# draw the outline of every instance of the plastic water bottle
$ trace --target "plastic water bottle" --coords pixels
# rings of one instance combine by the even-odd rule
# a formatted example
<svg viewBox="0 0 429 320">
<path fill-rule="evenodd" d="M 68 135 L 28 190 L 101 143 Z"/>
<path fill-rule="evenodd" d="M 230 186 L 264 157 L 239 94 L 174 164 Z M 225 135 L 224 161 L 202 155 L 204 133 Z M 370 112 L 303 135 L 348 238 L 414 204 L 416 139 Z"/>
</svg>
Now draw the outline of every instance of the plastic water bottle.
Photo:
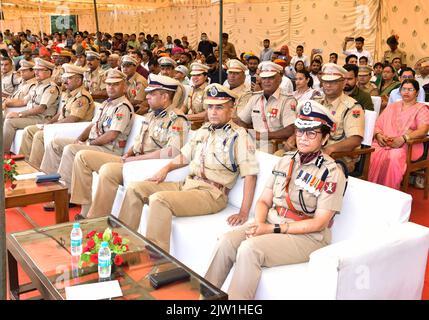
<svg viewBox="0 0 429 320">
<path fill-rule="evenodd" d="M 73 228 L 71 232 L 71 252 L 72 256 L 78 256 L 82 254 L 82 231 L 80 227 L 80 223 L 73 223 Z"/>
<path fill-rule="evenodd" d="M 98 253 L 98 270 L 99 278 L 103 279 L 104 278 L 110 278 L 111 272 L 111 254 L 110 250 L 108 246 L 108 242 L 103 242 L 102 241 L 101 246 Z"/>
</svg>

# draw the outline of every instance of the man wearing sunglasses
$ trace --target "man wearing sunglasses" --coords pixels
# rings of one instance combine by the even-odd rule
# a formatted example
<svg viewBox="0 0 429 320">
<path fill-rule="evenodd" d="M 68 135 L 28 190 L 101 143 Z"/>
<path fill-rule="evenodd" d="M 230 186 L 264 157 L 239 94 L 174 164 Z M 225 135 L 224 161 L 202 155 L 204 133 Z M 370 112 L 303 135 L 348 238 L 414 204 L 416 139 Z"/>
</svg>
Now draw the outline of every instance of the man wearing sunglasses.
<svg viewBox="0 0 429 320">
<path fill-rule="evenodd" d="M 15 134 L 16 130 L 25 128 L 30 125 L 41 124 L 46 122 L 56 114 L 60 98 L 60 90 L 58 86 L 52 82 L 52 72 L 55 67 L 56 66 L 48 61 L 36 57 L 34 69 L 37 83 L 24 99 L 27 109 L 18 113 L 16 112 L 12 112 L 7 115 L 5 120 L 3 129 L 4 145 L 3 145 L 5 153 L 9 153 Z"/>
<path fill-rule="evenodd" d="M 321 104 L 327 108 L 336 122 L 336 126 L 327 143 L 324 152 L 329 155 L 335 152 L 348 152 L 360 147 L 364 135 L 365 117 L 363 107 L 358 104 L 356 100 L 346 95 L 343 91 L 346 85 L 345 78 L 348 72 L 341 66 L 332 63 L 328 63 L 323 66 L 322 71 L 321 82 L 325 97 L 321 100 Z M 353 171 L 355 162 L 359 159 L 353 159 L 349 157 L 341 158 L 345 163 L 349 171 Z"/>
</svg>

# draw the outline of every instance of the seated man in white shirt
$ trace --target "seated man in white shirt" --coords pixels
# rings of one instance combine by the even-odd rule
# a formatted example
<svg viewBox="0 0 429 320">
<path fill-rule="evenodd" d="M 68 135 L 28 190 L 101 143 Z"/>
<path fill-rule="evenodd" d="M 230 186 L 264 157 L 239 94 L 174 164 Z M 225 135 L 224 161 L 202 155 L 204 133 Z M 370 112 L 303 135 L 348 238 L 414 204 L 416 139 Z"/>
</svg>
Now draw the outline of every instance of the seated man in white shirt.
<svg viewBox="0 0 429 320">
<path fill-rule="evenodd" d="M 320 80 L 318 76 L 320 71 L 321 71 L 321 62 L 318 60 L 313 60 L 311 63 L 310 70 L 310 74 L 313 80 L 313 89 L 315 89 L 321 91 Z"/>
<path fill-rule="evenodd" d="M 309 57 L 303 54 L 304 50 L 304 48 L 302 45 L 298 45 L 296 49 L 296 51 L 297 55 L 292 57 L 290 64 L 291 66 L 295 66 L 295 63 L 300 60 L 301 61 L 305 62 L 304 63 L 305 68 L 307 68 L 310 66 L 310 62 Z"/>
<path fill-rule="evenodd" d="M 412 68 L 408 67 L 406 67 L 401 69 L 400 74 L 400 81 L 402 82 L 406 79 L 415 79 L 415 72 Z M 391 91 L 388 102 L 388 105 L 397 101 L 402 100 L 402 97 L 400 93 L 400 88 L 398 88 Z M 418 93 L 417 102 L 425 102 L 425 92 L 424 90 L 421 86 L 420 89 Z"/>
</svg>

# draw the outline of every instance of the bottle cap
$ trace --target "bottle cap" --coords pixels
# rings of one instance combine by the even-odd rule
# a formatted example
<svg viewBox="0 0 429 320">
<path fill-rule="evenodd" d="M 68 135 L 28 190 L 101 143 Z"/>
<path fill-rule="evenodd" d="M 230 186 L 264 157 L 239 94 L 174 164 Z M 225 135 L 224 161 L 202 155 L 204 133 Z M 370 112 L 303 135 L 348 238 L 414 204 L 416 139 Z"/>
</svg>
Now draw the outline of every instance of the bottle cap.
<svg viewBox="0 0 429 320">
<path fill-rule="evenodd" d="M 78 222 L 74 223 L 73 224 L 73 228 L 80 228 L 80 223 Z"/>
<path fill-rule="evenodd" d="M 101 243 L 101 247 L 104 248 L 108 247 L 108 242 L 104 241 Z"/>
</svg>

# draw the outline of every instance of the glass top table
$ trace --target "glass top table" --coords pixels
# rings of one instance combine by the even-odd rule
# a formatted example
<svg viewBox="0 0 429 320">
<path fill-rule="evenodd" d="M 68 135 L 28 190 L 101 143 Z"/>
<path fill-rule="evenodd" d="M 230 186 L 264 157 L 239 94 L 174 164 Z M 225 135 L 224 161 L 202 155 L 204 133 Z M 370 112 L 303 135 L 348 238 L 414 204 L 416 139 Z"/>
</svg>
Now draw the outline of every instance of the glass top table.
<svg viewBox="0 0 429 320">
<path fill-rule="evenodd" d="M 136 300 L 222 300 L 227 299 L 227 294 L 215 287 L 197 274 L 142 236 L 131 230 L 112 216 L 90 219 L 80 221 L 83 236 L 83 247 L 86 243 L 85 236 L 93 230 L 103 232 L 108 227 L 121 236 L 129 240 L 129 251 L 121 255 L 125 262 L 120 267 L 112 265 L 111 280 L 118 280 L 123 296 L 113 299 Z M 79 257 L 72 257 L 70 251 L 70 234 L 73 223 L 64 223 L 57 225 L 14 233 L 7 235 L 8 264 L 9 272 L 9 287 L 12 299 L 19 299 L 21 293 L 25 292 L 18 282 L 17 262 L 18 262 L 30 278 L 32 283 L 27 291 L 38 289 L 43 299 L 66 300 L 65 288 L 71 286 L 94 283 L 99 282 L 97 265 L 79 267 L 78 263 Z M 190 274 L 190 279 L 184 282 L 177 282 L 155 289 L 150 284 L 149 276 L 154 273 L 173 269 L 180 267 L 184 269 Z"/>
</svg>

